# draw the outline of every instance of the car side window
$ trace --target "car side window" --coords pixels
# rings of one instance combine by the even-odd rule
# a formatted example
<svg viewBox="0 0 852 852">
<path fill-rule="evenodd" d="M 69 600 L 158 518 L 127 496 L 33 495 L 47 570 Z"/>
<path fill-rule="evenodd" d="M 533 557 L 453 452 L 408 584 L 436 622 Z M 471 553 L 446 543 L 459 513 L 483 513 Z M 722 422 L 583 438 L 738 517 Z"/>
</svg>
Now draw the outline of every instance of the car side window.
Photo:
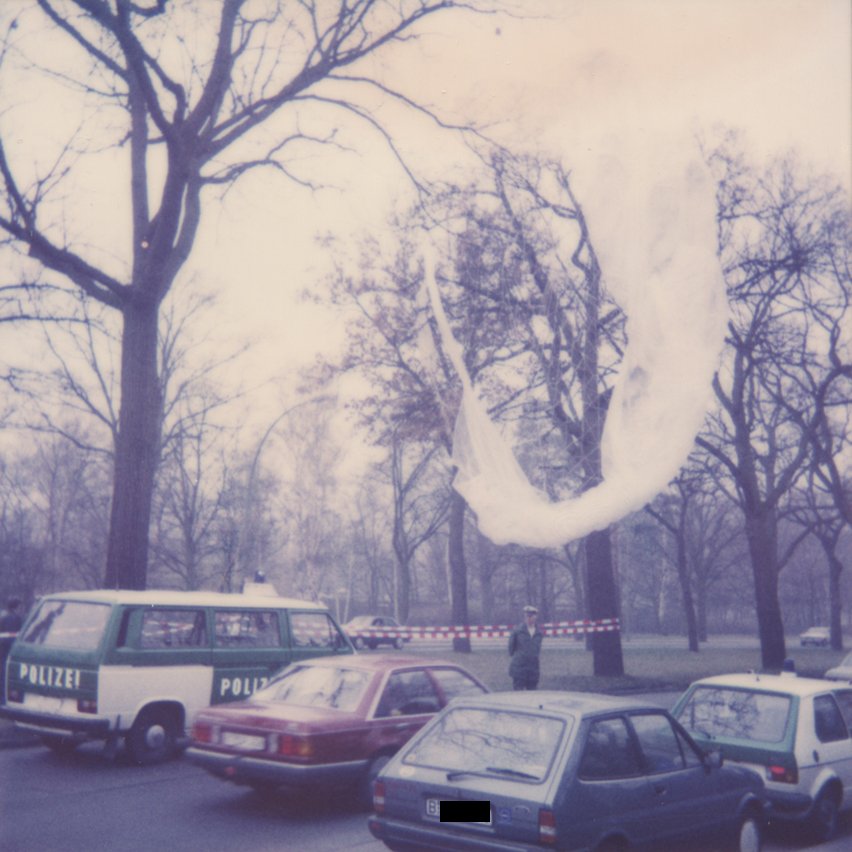
<svg viewBox="0 0 852 852">
<path fill-rule="evenodd" d="M 631 720 L 641 748 L 649 775 L 680 770 L 685 768 L 685 763 L 676 734 L 668 718 L 664 714 L 651 713 L 631 715 Z"/>
<path fill-rule="evenodd" d="M 822 742 L 830 742 L 849 739 L 849 731 L 835 700 L 832 695 L 822 695 L 814 697 L 814 719 L 816 736 Z"/>
<path fill-rule="evenodd" d="M 579 778 L 587 780 L 599 780 L 635 776 L 640 774 L 640 766 L 635 747 L 624 720 L 620 718 L 599 720 L 591 725 L 586 742 L 579 770 Z"/>
<path fill-rule="evenodd" d="M 376 712 L 376 717 L 384 717 L 406 715 L 414 715 L 437 712 L 441 707 L 432 682 L 424 670 L 419 670 L 393 673 L 388 679 Z"/>
<path fill-rule="evenodd" d="M 262 611 L 253 610 L 216 611 L 214 619 L 215 646 L 220 647 L 257 648 L 269 648 L 281 646 L 277 613 L 270 611 Z"/>
<path fill-rule="evenodd" d="M 191 648 L 207 646 L 205 614 L 203 610 L 173 610 L 152 608 L 144 610 L 142 617 L 140 640 L 140 647 L 144 649 Z"/>
<path fill-rule="evenodd" d="M 852 733 L 852 690 L 839 690 L 834 693 L 847 727 Z"/>
<path fill-rule="evenodd" d="M 345 644 L 332 621 L 327 614 L 321 612 L 315 613 L 299 612 L 290 614 L 290 626 L 293 643 L 295 647 L 311 647 L 336 648 Z"/>
<path fill-rule="evenodd" d="M 464 673 L 454 669 L 431 669 L 430 672 L 437 682 L 447 701 L 457 697 L 474 694 L 482 694 L 485 690 L 474 680 Z"/>
<path fill-rule="evenodd" d="M 684 734 L 675 727 L 675 732 L 687 767 L 704 766 L 704 761 L 699 751 L 696 747 L 694 743 L 690 742 Z"/>
</svg>

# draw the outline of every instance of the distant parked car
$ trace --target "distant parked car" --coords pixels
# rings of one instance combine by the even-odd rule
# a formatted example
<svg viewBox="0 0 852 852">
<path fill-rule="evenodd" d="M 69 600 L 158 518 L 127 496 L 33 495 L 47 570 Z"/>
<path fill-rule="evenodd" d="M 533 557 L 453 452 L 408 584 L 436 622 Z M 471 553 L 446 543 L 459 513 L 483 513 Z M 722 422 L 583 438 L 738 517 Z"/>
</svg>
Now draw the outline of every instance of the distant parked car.
<svg viewBox="0 0 852 852">
<path fill-rule="evenodd" d="M 366 647 L 373 649 L 382 644 L 388 644 L 398 649 L 402 649 L 404 642 L 410 641 L 410 636 L 394 635 L 384 635 L 385 631 L 397 631 L 402 627 L 392 616 L 382 616 L 364 615 L 353 618 L 342 627 L 356 648 L 362 650 Z M 368 633 L 376 631 L 378 635 L 369 636 L 359 635 L 361 633 Z"/>
<path fill-rule="evenodd" d="M 542 847 L 568 850 L 695 849 L 710 841 L 744 852 L 760 850 L 763 815 L 763 782 L 756 773 L 735 765 L 723 766 L 718 753 L 704 754 L 665 710 L 644 701 L 589 694 L 537 691 L 473 696 L 457 699 L 402 748 L 382 771 L 374 786 L 374 816 L 367 821 L 373 835 L 391 849 L 524 851 Z"/>
<path fill-rule="evenodd" d="M 487 692 L 487 687 L 462 667 L 439 660 L 385 654 L 381 655 L 353 655 L 346 658 L 322 658 L 290 665 L 248 700 L 210 707 L 195 716 L 187 757 L 220 778 L 258 788 L 289 788 L 324 787 L 356 789 L 365 805 L 370 801 L 372 781 L 393 753 L 454 697 Z"/>
<path fill-rule="evenodd" d="M 830 643 L 830 627 L 812 627 L 800 634 L 800 646 L 812 645 L 822 647 L 827 647 Z"/>
<path fill-rule="evenodd" d="M 852 689 L 827 680 L 751 673 L 716 676 L 694 682 L 676 704 L 672 713 L 701 746 L 718 748 L 726 761 L 736 761 L 761 773 L 765 779 L 770 818 L 774 821 L 794 821 L 806 824 L 816 841 L 826 841 L 835 833 L 839 811 L 852 808 Z"/>
<path fill-rule="evenodd" d="M 849 653 L 838 665 L 827 670 L 824 676 L 826 680 L 840 681 L 852 683 L 852 653 Z"/>
</svg>

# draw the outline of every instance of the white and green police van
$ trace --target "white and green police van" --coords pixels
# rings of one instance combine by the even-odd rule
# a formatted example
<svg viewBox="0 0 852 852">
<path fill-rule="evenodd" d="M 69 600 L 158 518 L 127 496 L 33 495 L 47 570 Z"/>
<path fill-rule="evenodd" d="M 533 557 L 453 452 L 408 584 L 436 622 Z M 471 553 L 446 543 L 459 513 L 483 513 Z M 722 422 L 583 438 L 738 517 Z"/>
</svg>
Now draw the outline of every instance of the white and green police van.
<svg viewBox="0 0 852 852">
<path fill-rule="evenodd" d="M 85 740 L 102 739 L 112 751 L 121 737 L 135 762 L 153 763 L 176 754 L 195 712 L 212 704 L 243 699 L 267 682 L 272 674 L 290 662 L 318 656 L 354 653 L 351 643 L 324 606 L 299 600 L 263 595 L 196 592 L 100 590 L 51 594 L 40 599 L 30 612 L 9 654 L 6 676 L 7 703 L 1 712 L 21 727 L 40 733 L 45 744 L 58 751 L 70 749 Z"/>
</svg>

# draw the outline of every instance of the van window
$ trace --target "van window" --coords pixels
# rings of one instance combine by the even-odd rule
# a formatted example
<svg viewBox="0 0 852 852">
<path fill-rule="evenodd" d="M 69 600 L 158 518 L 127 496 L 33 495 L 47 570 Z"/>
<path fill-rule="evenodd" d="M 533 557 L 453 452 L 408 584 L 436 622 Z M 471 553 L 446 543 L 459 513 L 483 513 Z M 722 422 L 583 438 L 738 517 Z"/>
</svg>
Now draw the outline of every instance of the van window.
<svg viewBox="0 0 852 852">
<path fill-rule="evenodd" d="M 214 643 L 216 647 L 247 648 L 271 648 L 280 647 L 281 643 L 277 612 L 253 610 L 216 611 L 214 617 Z"/>
<path fill-rule="evenodd" d="M 84 602 L 48 600 L 41 603 L 27 626 L 23 641 L 51 648 L 82 650 L 94 650 L 99 644 L 112 608 L 106 604 Z"/>
<path fill-rule="evenodd" d="M 345 644 L 336 627 L 327 614 L 320 612 L 290 613 L 290 623 L 293 646 L 298 647 L 312 647 L 335 648 Z"/>
<path fill-rule="evenodd" d="M 205 614 L 203 610 L 189 609 L 183 610 L 151 608 L 143 611 L 140 647 L 144 649 L 182 648 L 194 648 L 207 646 Z"/>
</svg>

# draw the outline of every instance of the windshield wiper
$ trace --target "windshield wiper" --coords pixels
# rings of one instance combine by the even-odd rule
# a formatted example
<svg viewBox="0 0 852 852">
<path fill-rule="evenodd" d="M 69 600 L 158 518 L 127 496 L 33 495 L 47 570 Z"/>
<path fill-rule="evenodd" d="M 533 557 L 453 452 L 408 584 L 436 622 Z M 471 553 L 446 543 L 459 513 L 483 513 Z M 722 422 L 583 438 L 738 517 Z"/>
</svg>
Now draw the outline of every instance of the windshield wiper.
<svg viewBox="0 0 852 852">
<path fill-rule="evenodd" d="M 487 777 L 490 774 L 497 774 L 512 777 L 533 780 L 539 780 L 538 776 L 512 768 L 487 766 L 482 770 L 459 770 L 447 773 L 447 780 L 451 781 L 457 778 L 467 775 L 483 776 Z"/>
</svg>

